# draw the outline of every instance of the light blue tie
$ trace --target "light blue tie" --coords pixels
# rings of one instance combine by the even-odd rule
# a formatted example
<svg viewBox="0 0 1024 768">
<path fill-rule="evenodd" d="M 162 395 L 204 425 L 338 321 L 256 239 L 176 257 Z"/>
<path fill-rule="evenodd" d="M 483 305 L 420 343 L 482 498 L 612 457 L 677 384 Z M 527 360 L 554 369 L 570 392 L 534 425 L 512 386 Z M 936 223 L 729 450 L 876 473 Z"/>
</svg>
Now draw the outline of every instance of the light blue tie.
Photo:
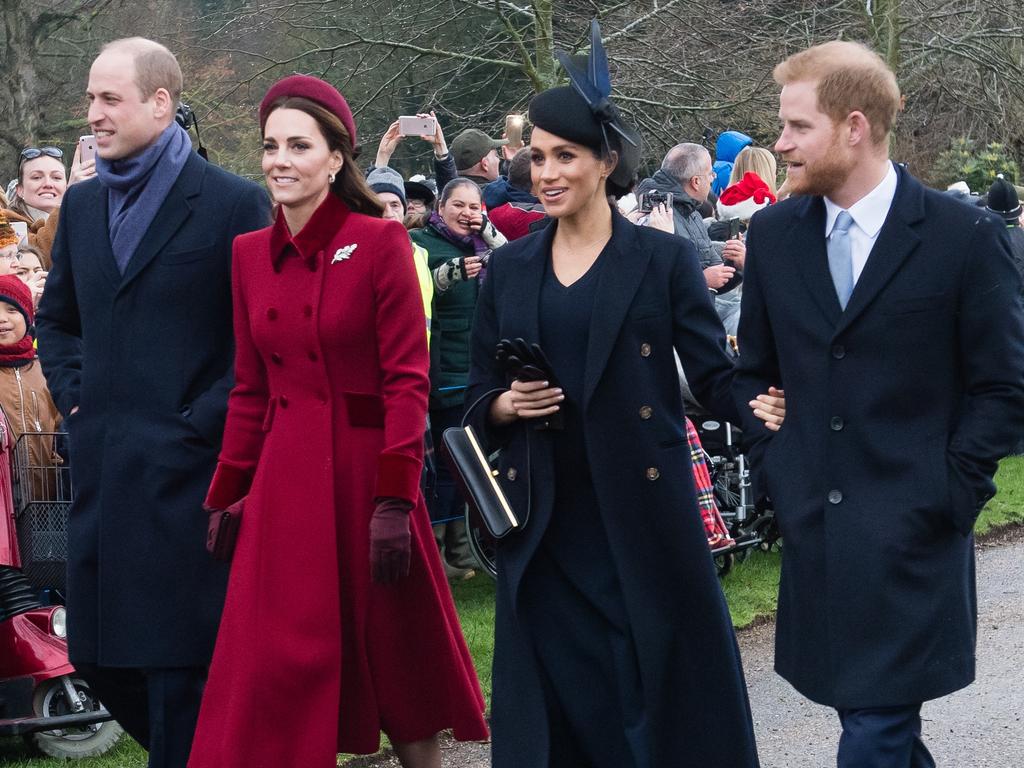
<svg viewBox="0 0 1024 768">
<path fill-rule="evenodd" d="M 854 221 L 850 214 L 844 210 L 839 213 L 827 243 L 827 249 L 830 272 L 841 307 L 844 311 L 854 288 L 852 253 L 849 230 Z"/>
</svg>

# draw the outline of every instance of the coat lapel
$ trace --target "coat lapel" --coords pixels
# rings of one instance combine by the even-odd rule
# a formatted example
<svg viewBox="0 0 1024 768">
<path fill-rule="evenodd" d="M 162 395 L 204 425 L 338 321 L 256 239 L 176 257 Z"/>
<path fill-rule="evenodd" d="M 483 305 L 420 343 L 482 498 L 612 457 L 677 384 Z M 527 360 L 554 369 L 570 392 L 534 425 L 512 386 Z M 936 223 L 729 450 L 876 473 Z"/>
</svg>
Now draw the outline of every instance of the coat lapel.
<svg viewBox="0 0 1024 768">
<path fill-rule="evenodd" d="M 647 249 L 641 249 L 636 241 L 632 224 L 619 214 L 613 212 L 613 227 L 612 236 L 602 257 L 607 260 L 600 275 L 591 318 L 585 368 L 583 409 L 586 409 L 606 366 L 629 307 L 646 273 L 651 256 Z"/>
<path fill-rule="evenodd" d="M 205 162 L 193 153 L 190 157 L 128 264 L 121 283 L 122 289 L 132 282 L 135 278 L 163 249 L 191 214 L 192 208 L 190 200 L 200 194 Z"/>
<path fill-rule="evenodd" d="M 107 188 L 97 182 L 89 185 L 92 196 L 92 201 L 86 203 L 85 209 L 92 213 L 90 229 L 95 231 L 90 233 L 88 241 L 94 244 L 100 252 L 95 254 L 94 262 L 115 289 L 122 282 L 122 275 L 118 267 L 112 249 L 109 230 L 109 204 Z"/>
<path fill-rule="evenodd" d="M 514 299 L 508 305 L 515 308 L 512 314 L 522 333 L 521 337 L 528 342 L 540 343 L 539 316 L 539 308 L 541 288 L 546 269 L 546 260 L 550 257 L 552 240 L 557 227 L 557 223 L 553 222 L 542 231 L 531 251 L 525 254 L 526 262 L 521 269 L 515 270 Z"/>
<path fill-rule="evenodd" d="M 904 170 L 898 167 L 899 178 L 897 190 L 888 215 L 853 291 L 846 309 L 839 320 L 835 333 L 839 334 L 858 318 L 892 278 L 906 259 L 920 245 L 920 237 L 912 225 L 924 219 L 924 200 L 923 187 Z"/>
<path fill-rule="evenodd" d="M 788 249 L 797 259 L 797 268 L 814 302 L 823 313 L 830 325 L 834 326 L 839 321 L 841 309 L 829 268 L 825 237 L 825 208 L 823 200 L 819 197 L 808 197 L 801 201 L 803 207 L 798 216 L 798 224 L 793 228 Z"/>
</svg>

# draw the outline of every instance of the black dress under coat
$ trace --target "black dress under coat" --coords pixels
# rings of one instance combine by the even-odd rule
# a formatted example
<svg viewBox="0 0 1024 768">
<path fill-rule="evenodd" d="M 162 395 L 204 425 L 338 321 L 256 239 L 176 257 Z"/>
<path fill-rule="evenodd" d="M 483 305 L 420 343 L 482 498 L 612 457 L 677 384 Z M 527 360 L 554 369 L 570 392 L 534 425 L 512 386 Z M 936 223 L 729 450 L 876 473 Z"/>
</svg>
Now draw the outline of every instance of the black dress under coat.
<svg viewBox="0 0 1024 768">
<path fill-rule="evenodd" d="M 614 213 L 612 238 L 605 249 L 589 329 L 581 406 L 585 422 L 584 446 L 597 501 L 594 522 L 605 530 L 608 548 L 602 560 L 618 581 L 639 671 L 642 711 L 649 740 L 641 749 L 652 766 L 727 765 L 742 768 L 758 765 L 745 683 L 730 618 L 707 545 L 696 499 L 673 349 L 678 352 L 696 396 L 721 419 L 736 420 L 731 392 L 732 364 L 726 352 L 724 332 L 710 300 L 693 246 L 679 237 L 636 226 Z M 523 618 L 539 612 L 522 601 L 544 600 L 544 589 L 522 587 L 550 526 L 555 506 L 554 433 L 523 422 L 497 429 L 486 423 L 491 401 L 508 383 L 494 364 L 495 343 L 504 337 L 540 341 L 539 302 L 557 223 L 505 246 L 493 255 L 479 298 L 473 332 L 468 400 L 470 421 L 492 449 L 501 448 L 498 480 L 518 512 L 529 510 L 529 524 L 499 542 L 492 718 L 493 768 L 546 768 L 555 761 L 545 693 L 534 644 L 535 627 L 524 625 Z M 628 723 L 607 722 L 600 727 L 624 730 Z"/>
</svg>

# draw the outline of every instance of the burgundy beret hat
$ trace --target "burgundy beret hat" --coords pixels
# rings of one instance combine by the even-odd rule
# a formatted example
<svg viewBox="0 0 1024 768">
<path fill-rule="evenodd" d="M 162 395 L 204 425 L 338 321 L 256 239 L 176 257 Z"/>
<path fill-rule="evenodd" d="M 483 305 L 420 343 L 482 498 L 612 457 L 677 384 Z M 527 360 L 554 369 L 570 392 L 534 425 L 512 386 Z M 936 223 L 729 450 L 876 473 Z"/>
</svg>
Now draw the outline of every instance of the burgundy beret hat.
<svg viewBox="0 0 1024 768">
<path fill-rule="evenodd" d="M 272 105 L 283 98 L 292 97 L 301 97 L 314 102 L 327 109 L 340 119 L 351 137 L 353 150 L 356 144 L 356 128 L 352 113 L 345 99 L 335 87 L 318 78 L 305 75 L 291 75 L 280 80 L 271 87 L 261 102 L 259 113 L 261 130 L 264 129 Z"/>
</svg>

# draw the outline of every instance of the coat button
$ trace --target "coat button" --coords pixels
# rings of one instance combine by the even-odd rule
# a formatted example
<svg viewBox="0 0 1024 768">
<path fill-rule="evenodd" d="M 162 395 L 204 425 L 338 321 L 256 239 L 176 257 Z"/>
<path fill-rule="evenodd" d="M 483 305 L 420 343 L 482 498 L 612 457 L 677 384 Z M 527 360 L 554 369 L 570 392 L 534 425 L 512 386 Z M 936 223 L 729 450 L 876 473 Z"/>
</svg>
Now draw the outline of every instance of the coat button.
<svg viewBox="0 0 1024 768">
<path fill-rule="evenodd" d="M 837 416 L 833 416 L 830 420 L 830 426 L 831 430 L 835 431 L 839 431 L 843 430 L 845 425 L 842 417 Z"/>
<path fill-rule="evenodd" d="M 280 354 L 276 353 L 276 352 L 271 354 L 271 361 L 275 364 L 279 366 L 283 364 L 283 360 Z"/>
<path fill-rule="evenodd" d="M 510 467 L 507 471 L 506 476 L 509 481 L 515 481 L 518 475 L 516 467 Z"/>
<path fill-rule="evenodd" d="M 649 467 L 646 471 L 646 478 L 650 481 L 655 481 L 660 478 L 660 471 L 655 467 Z"/>
<path fill-rule="evenodd" d="M 270 307 L 267 311 L 267 318 L 271 321 L 275 321 L 278 316 L 278 312 L 276 308 Z"/>
<path fill-rule="evenodd" d="M 841 491 L 837 490 L 830 490 L 827 497 L 830 504 L 837 505 L 841 503 L 843 499 L 843 495 Z"/>
<path fill-rule="evenodd" d="M 316 351 L 312 350 L 308 352 L 308 357 L 310 361 L 315 362 L 319 361 L 319 357 Z"/>
<path fill-rule="evenodd" d="M 639 415 L 642 420 L 649 420 L 653 414 L 653 410 L 650 406 L 644 405 L 639 410 Z"/>
<path fill-rule="evenodd" d="M 312 317 L 313 310 L 311 305 L 306 305 L 303 310 L 304 317 L 308 318 Z"/>
<path fill-rule="evenodd" d="M 846 352 L 845 348 L 842 344 L 837 344 L 832 347 L 831 351 L 832 357 L 838 360 L 845 358 Z"/>
<path fill-rule="evenodd" d="M 640 352 L 641 356 L 645 358 L 650 357 L 652 352 L 652 348 L 650 344 L 645 342 L 641 344 L 640 348 Z"/>
<path fill-rule="evenodd" d="M 284 395 L 278 396 L 278 403 L 281 408 L 287 408 L 289 404 L 288 398 Z"/>
</svg>

